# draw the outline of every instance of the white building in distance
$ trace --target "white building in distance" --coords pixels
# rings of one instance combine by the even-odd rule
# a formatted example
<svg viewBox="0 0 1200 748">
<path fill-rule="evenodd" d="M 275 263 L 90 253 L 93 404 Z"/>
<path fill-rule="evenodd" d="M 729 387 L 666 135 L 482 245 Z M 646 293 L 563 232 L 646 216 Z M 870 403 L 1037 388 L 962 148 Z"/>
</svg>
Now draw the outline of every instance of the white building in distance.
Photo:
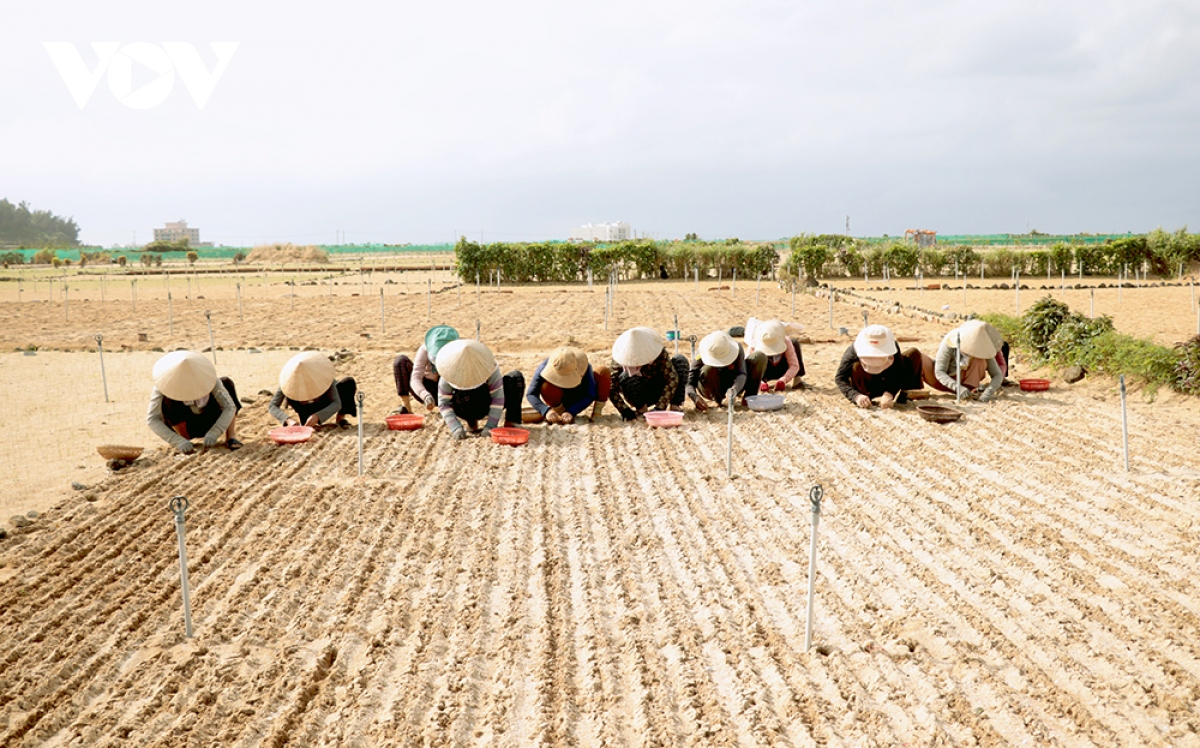
<svg viewBox="0 0 1200 748">
<path fill-rule="evenodd" d="M 626 241 L 633 238 L 629 222 L 618 221 L 595 224 L 586 224 L 574 230 L 571 235 L 570 240 L 606 242 Z"/>
<path fill-rule="evenodd" d="M 166 222 L 164 228 L 155 228 L 153 231 L 155 241 L 166 241 L 171 242 L 186 238 L 192 246 L 201 245 L 199 228 L 189 228 L 185 219 L 181 219 L 177 222 Z"/>
</svg>

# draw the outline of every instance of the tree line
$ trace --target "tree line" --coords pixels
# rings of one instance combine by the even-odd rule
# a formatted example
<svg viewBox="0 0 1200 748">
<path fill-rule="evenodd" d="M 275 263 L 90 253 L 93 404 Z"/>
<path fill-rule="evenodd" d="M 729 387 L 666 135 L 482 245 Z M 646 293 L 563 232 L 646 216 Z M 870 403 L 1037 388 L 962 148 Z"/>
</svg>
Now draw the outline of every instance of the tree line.
<svg viewBox="0 0 1200 748">
<path fill-rule="evenodd" d="M 5 199 L 0 199 L 0 246 L 4 245 L 22 247 L 79 247 L 79 227 L 72 218 L 63 218 L 45 210 L 32 210 L 25 201 L 15 205 Z"/>
</svg>

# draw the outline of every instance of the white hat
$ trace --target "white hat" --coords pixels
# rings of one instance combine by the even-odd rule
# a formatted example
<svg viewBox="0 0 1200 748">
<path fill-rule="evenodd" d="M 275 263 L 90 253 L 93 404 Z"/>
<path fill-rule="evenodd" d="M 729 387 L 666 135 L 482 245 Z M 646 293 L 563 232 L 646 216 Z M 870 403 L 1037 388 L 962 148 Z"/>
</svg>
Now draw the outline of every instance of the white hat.
<svg viewBox="0 0 1200 748">
<path fill-rule="evenodd" d="M 618 337 L 613 346 L 612 353 L 614 360 L 622 366 L 644 366 L 654 361 L 664 349 L 664 342 L 656 330 L 646 327 L 635 327 L 625 331 Z"/>
<path fill-rule="evenodd" d="M 477 340 L 461 338 L 445 344 L 437 354 L 436 367 L 440 375 L 453 387 L 460 390 L 470 390 L 484 384 L 496 369 L 496 361 L 489 348 Z"/>
<path fill-rule="evenodd" d="M 577 387 L 582 381 L 588 366 L 588 360 L 585 352 L 578 348 L 572 347 L 561 347 L 552 351 L 542 372 L 543 379 L 552 384 L 565 390 Z"/>
<path fill-rule="evenodd" d="M 723 331 L 716 331 L 705 336 L 700 342 L 698 350 L 702 362 L 706 365 L 719 368 L 728 366 L 736 360 L 740 347 L 738 343 L 727 333 Z"/>
<path fill-rule="evenodd" d="M 153 367 L 152 376 L 156 387 L 162 395 L 171 400 L 180 401 L 198 400 L 211 392 L 217 380 L 215 366 L 208 358 L 191 351 L 182 350 L 168 353 L 160 358 Z"/>
<path fill-rule="evenodd" d="M 754 348 L 772 356 L 780 354 L 784 352 L 788 344 L 785 334 L 784 324 L 778 320 L 770 320 L 759 324 L 755 329 L 756 340 Z"/>
<path fill-rule="evenodd" d="M 290 401 L 308 401 L 315 400 L 328 390 L 333 383 L 335 371 L 333 362 L 324 354 L 314 351 L 298 353 L 286 362 L 280 373 L 279 382 L 280 388 Z"/>
<path fill-rule="evenodd" d="M 885 357 L 895 355 L 896 351 L 896 344 L 893 334 L 885 325 L 875 324 L 863 328 L 858 334 L 854 343 L 855 353 L 860 357 Z"/>
<path fill-rule="evenodd" d="M 947 337 L 947 344 L 952 348 L 957 347 L 959 338 L 961 338 L 962 351 L 968 355 L 975 358 L 987 359 L 995 357 L 999 351 L 1003 342 L 1001 334 L 990 324 L 982 320 L 968 320 L 955 330 L 951 331 Z"/>
</svg>

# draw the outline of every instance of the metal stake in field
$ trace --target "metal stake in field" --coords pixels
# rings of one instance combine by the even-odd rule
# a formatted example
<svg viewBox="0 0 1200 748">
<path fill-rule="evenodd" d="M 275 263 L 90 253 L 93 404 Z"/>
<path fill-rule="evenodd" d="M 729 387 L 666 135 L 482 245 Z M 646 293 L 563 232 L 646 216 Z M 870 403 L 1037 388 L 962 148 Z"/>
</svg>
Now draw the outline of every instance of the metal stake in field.
<svg viewBox="0 0 1200 748">
<path fill-rule="evenodd" d="M 357 421 L 358 441 L 358 475 L 363 476 L 363 405 L 365 397 L 363 392 L 359 391 L 356 396 L 357 404 L 356 417 Z"/>
<path fill-rule="evenodd" d="M 173 303 L 171 291 L 168 291 L 168 313 L 169 335 L 173 337 Z"/>
<path fill-rule="evenodd" d="M 428 281 L 427 296 L 427 313 L 429 318 L 432 319 L 432 280 L 431 277 Z"/>
<path fill-rule="evenodd" d="M 381 324 L 381 334 L 386 334 L 385 305 L 383 288 L 380 288 L 380 302 Z"/>
<path fill-rule="evenodd" d="M 240 282 L 236 284 L 236 288 L 237 298 L 239 310 L 239 321 L 244 321 L 243 312 L 242 296 L 241 291 L 241 286 Z"/>
<path fill-rule="evenodd" d="M 673 317 L 674 323 L 673 322 L 672 336 L 674 340 L 674 354 L 678 356 L 679 336 L 678 316 L 676 313 Z"/>
<path fill-rule="evenodd" d="M 723 267 L 719 265 L 718 272 L 718 284 L 717 289 L 720 290 L 722 282 L 723 276 Z"/>
<path fill-rule="evenodd" d="M 963 387 L 961 377 L 961 332 L 956 334 L 956 348 L 955 352 L 956 366 L 956 404 L 961 402 L 961 395 Z"/>
<path fill-rule="evenodd" d="M 212 355 L 214 367 L 217 363 L 215 354 L 216 350 L 211 321 L 211 311 L 207 310 L 206 309 L 205 314 L 210 340 L 210 350 Z"/>
<path fill-rule="evenodd" d="M 477 295 L 477 304 L 480 300 L 481 289 L 480 285 L 481 283 L 480 279 L 480 275 L 477 271 L 476 275 Z"/>
<path fill-rule="evenodd" d="M 737 274 L 735 265 L 732 272 L 731 291 L 731 298 L 735 295 L 736 291 L 736 278 Z"/>
<path fill-rule="evenodd" d="M 69 322 L 69 287 L 64 285 L 64 307 L 65 321 Z"/>
<path fill-rule="evenodd" d="M 477 318 L 475 325 L 475 338 L 477 341 L 481 341 L 481 321 Z"/>
<path fill-rule="evenodd" d="M 1065 291 L 1065 270 L 1061 270 L 1061 280 L 1060 291 Z"/>
<path fill-rule="evenodd" d="M 829 291 L 829 325 L 830 329 L 834 329 L 833 318 L 834 296 L 834 291 L 832 287 L 828 289 Z"/>
<path fill-rule="evenodd" d="M 609 312 L 611 300 L 612 288 L 611 284 L 606 287 L 606 291 L 604 311 L 604 329 L 608 331 L 609 321 Z"/>
<path fill-rule="evenodd" d="M 132 310 L 136 315 L 136 280 L 132 280 L 131 283 L 132 293 L 131 291 L 132 305 Z"/>
<path fill-rule="evenodd" d="M 169 501 L 169 508 L 174 514 L 179 550 L 181 587 L 183 602 L 186 638 L 193 638 L 193 630 L 191 614 L 189 585 L 188 581 L 187 558 L 185 540 L 185 512 L 188 506 L 188 500 L 182 496 L 177 496 Z"/>
<path fill-rule="evenodd" d="M 727 392 L 728 406 L 727 448 L 727 476 L 732 478 L 732 454 L 733 432 L 733 425 L 734 405 L 736 397 L 736 393 L 735 389 L 731 387 Z"/>
<path fill-rule="evenodd" d="M 868 325 L 868 318 L 869 314 L 867 310 L 862 310 L 863 326 L 864 330 Z"/>
<path fill-rule="evenodd" d="M 694 361 L 696 357 L 695 352 L 696 350 L 697 336 L 693 334 L 688 336 L 689 341 L 691 346 L 691 359 L 689 359 Z"/>
<path fill-rule="evenodd" d="M 797 284 L 794 279 L 791 284 L 791 315 L 794 320 L 795 314 L 795 296 Z"/>
<path fill-rule="evenodd" d="M 1130 472 L 1130 463 L 1128 437 L 1128 427 L 1126 405 L 1126 387 L 1124 374 L 1119 376 L 1121 400 L 1122 424 L 1122 429 L 1125 467 L 1126 472 Z"/>
<path fill-rule="evenodd" d="M 109 402 L 109 398 L 107 388 L 107 384 L 105 368 L 104 364 L 102 343 L 103 337 L 100 333 L 94 336 L 94 338 L 97 343 L 100 362 L 106 404 Z"/>
<path fill-rule="evenodd" d="M 1094 319 L 1095 315 L 1095 305 L 1094 301 L 1095 295 L 1095 288 L 1090 289 L 1090 313 L 1089 317 Z"/>
<path fill-rule="evenodd" d="M 694 274 L 694 286 L 697 291 L 698 289 L 698 266 L 693 268 Z"/>
<path fill-rule="evenodd" d="M 817 555 L 817 542 L 820 514 L 820 505 L 823 495 L 823 488 L 818 484 L 811 488 L 809 494 L 811 506 L 811 522 L 812 528 L 810 546 L 806 627 L 805 632 L 805 651 L 811 648 L 814 617 L 814 607 Z"/>
</svg>

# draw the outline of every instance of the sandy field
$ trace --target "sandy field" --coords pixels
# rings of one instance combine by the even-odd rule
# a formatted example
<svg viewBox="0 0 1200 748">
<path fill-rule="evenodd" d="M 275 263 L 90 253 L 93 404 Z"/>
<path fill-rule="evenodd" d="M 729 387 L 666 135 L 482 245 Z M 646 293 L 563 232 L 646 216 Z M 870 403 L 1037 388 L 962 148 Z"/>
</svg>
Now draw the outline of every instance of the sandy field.
<svg viewBox="0 0 1200 748">
<path fill-rule="evenodd" d="M 0 465 L 7 473 L 0 561 L 0 746 L 848 745 L 1200 745 L 1200 465 L 1195 442 L 1200 406 L 1171 392 L 1130 389 L 1130 471 L 1125 471 L 1120 400 L 1114 381 L 1097 378 L 1035 394 L 1008 388 L 994 404 L 966 404 L 963 421 L 927 424 L 908 406 L 889 412 L 855 410 L 832 384 L 837 361 L 862 322 L 862 306 L 828 300 L 763 284 L 628 283 L 620 286 L 606 331 L 601 286 L 456 289 L 445 272 L 321 276 L 327 283 L 289 285 L 283 272 L 244 282 L 240 309 L 232 278 L 197 278 L 189 295 L 180 279 L 139 286 L 136 313 L 129 282 L 70 281 L 67 303 L 40 280 L 41 300 L 0 283 L 0 381 L 10 393 Z M 493 346 L 502 367 L 530 371 L 549 349 L 571 340 L 602 360 L 618 332 L 637 323 L 669 330 L 676 314 L 685 336 L 773 316 L 805 323 L 809 390 L 789 392 L 782 412 L 735 413 L 732 476 L 728 475 L 726 413 L 689 414 L 679 430 L 621 423 L 610 407 L 596 425 L 535 426 L 525 448 L 452 441 L 432 416 L 419 432 L 387 432 L 381 420 L 397 403 L 389 365 L 395 352 L 412 352 L 430 322 L 447 322 Z M 168 452 L 143 425 L 155 348 L 208 348 L 210 311 L 219 372 L 233 376 L 246 403 L 238 422 L 245 449 L 183 456 Z M 366 392 L 362 477 L 356 430 L 323 430 L 303 446 L 278 447 L 267 441 L 267 401 L 282 361 L 306 346 L 351 354 L 338 367 Z M 1097 313 L 1111 313 L 1121 330 L 1171 344 L 1192 334 L 1189 286 L 1172 286 L 1096 291 Z M 919 314 L 869 309 L 870 317 L 932 355 L 949 324 Z M 194 638 L 185 637 L 175 523 L 167 501 L 187 497 L 186 536 Z M 812 517 L 807 493 L 822 486 L 812 649 L 804 647 Z M 960 312 L 961 291 L 876 290 L 879 300 Z M 109 475 L 94 447 L 110 441 L 148 448 L 129 469 Z M 1013 291 L 967 290 L 973 308 L 1012 311 Z M 1065 290 L 1069 304 L 1087 314 L 1088 290 Z M 105 400 L 95 336 L 102 333 L 109 402 Z M 1046 291 L 1021 290 L 1023 308 Z M 20 529 L 7 517 L 33 512 Z"/>
</svg>

